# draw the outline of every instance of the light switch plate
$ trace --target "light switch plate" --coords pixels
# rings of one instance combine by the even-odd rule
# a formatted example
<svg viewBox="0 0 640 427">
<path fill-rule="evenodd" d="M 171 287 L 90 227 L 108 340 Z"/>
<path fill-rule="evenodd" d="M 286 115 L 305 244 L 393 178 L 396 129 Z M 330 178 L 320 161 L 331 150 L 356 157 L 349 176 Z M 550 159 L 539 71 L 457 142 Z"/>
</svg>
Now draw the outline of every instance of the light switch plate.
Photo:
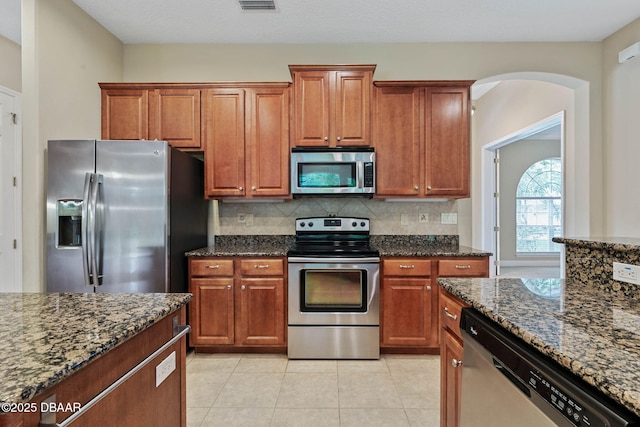
<svg viewBox="0 0 640 427">
<path fill-rule="evenodd" d="M 419 213 L 419 222 L 422 223 L 428 223 L 429 219 L 429 213 Z"/>
<path fill-rule="evenodd" d="M 457 224 L 457 213 L 441 213 L 441 224 Z"/>
</svg>

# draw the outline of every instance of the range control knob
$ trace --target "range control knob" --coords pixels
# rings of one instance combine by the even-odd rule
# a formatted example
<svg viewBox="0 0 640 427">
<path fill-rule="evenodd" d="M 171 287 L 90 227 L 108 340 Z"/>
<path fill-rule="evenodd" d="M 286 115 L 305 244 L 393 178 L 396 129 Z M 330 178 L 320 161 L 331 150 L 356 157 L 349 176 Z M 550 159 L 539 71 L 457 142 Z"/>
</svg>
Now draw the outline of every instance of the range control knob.
<svg viewBox="0 0 640 427">
<path fill-rule="evenodd" d="M 365 227 L 366 223 L 363 221 L 359 224 L 363 227 Z"/>
<path fill-rule="evenodd" d="M 305 227 L 306 223 L 304 222 L 300 222 L 300 227 Z"/>
<path fill-rule="evenodd" d="M 357 222 L 353 221 L 355 222 L 352 222 L 351 226 L 352 224 L 352 227 L 356 227 L 357 226 Z"/>
<path fill-rule="evenodd" d="M 309 227 L 313 227 L 313 222 L 309 222 L 308 226 L 309 224 Z"/>
</svg>

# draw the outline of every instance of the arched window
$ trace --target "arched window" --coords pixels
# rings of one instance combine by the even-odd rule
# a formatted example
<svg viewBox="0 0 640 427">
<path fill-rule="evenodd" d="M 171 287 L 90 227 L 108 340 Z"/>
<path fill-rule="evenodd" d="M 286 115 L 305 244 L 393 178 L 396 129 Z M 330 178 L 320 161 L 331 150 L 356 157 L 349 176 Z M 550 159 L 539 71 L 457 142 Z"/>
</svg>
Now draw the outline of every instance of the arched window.
<svg viewBox="0 0 640 427">
<path fill-rule="evenodd" d="M 532 165 L 523 173 L 517 186 L 516 203 L 516 252 L 524 255 L 552 253 L 560 252 L 560 246 L 552 241 L 552 237 L 561 235 L 562 225 L 562 164 L 560 158 L 549 158 L 537 162 Z"/>
</svg>

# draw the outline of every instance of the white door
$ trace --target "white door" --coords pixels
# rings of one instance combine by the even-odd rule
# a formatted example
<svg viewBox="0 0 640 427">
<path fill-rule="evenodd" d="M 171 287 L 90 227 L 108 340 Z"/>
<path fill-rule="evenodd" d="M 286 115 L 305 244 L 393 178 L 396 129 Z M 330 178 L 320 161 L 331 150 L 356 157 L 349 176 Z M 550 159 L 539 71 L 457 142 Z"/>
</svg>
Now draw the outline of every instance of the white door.
<svg viewBox="0 0 640 427">
<path fill-rule="evenodd" d="M 20 189 L 21 153 L 20 100 L 20 95 L 10 90 L 0 87 L 0 292 L 22 292 L 22 252 L 20 248 L 21 242 L 21 202 Z"/>
</svg>

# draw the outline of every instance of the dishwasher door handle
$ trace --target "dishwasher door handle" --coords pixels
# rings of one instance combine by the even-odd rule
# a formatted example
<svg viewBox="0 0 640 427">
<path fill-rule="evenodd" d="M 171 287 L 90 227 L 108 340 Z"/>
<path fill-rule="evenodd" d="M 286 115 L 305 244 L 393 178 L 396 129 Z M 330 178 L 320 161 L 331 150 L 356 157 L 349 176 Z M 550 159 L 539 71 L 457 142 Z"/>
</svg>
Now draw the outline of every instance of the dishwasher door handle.
<svg viewBox="0 0 640 427">
<path fill-rule="evenodd" d="M 493 360 L 494 367 L 500 372 L 512 383 L 517 387 L 525 394 L 529 397 L 531 397 L 531 392 L 529 388 L 524 384 L 515 376 L 499 362 L 496 358 L 492 358 Z"/>
</svg>

